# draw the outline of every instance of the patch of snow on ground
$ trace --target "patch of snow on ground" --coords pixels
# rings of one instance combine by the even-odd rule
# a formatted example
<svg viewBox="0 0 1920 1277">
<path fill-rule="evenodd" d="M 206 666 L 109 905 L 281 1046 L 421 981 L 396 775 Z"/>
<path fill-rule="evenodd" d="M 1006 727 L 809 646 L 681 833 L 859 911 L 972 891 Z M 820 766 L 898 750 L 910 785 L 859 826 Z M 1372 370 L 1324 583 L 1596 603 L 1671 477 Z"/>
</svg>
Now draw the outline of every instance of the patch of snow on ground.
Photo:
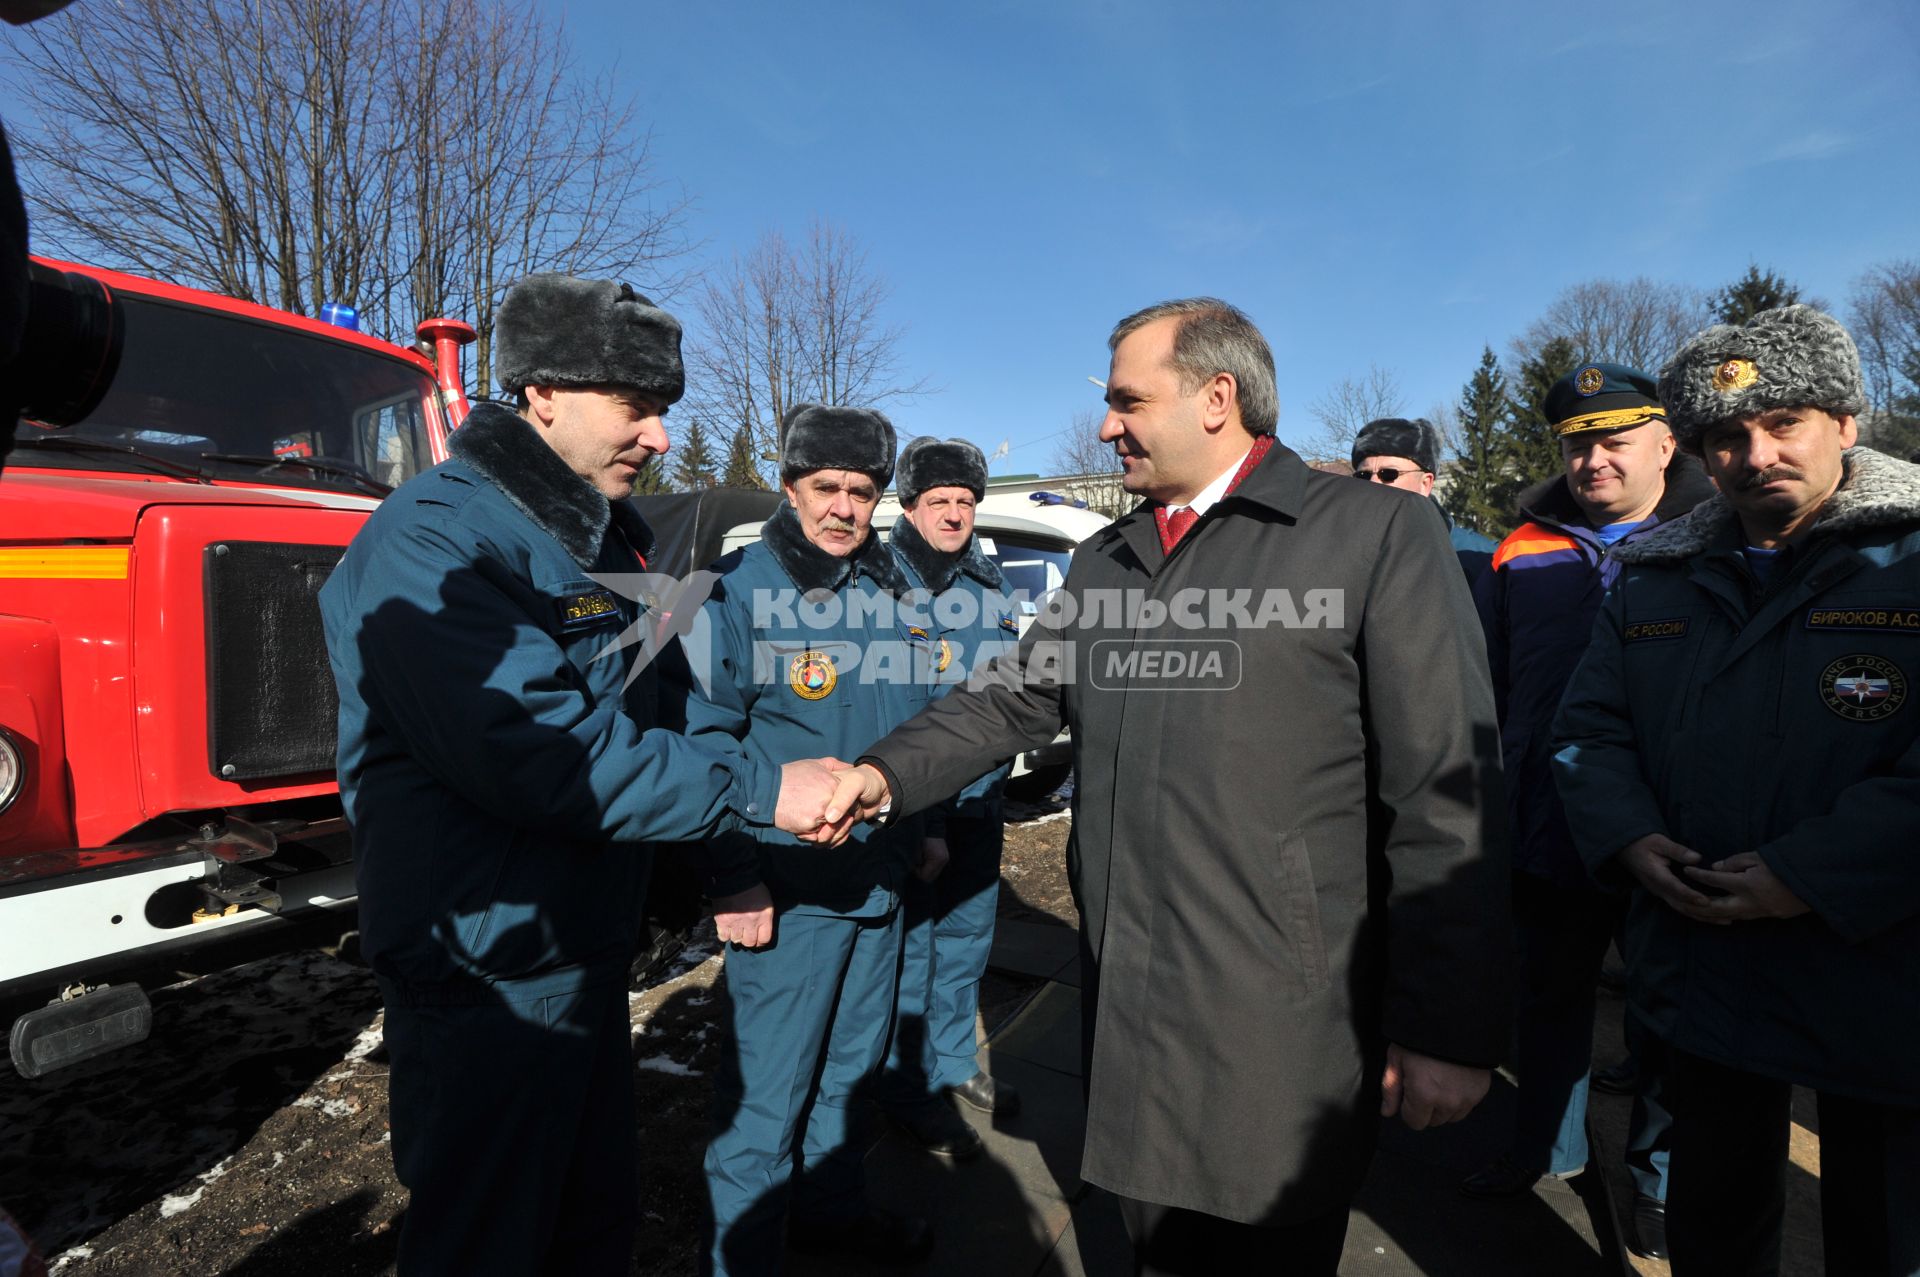
<svg viewBox="0 0 1920 1277">
<path fill-rule="evenodd" d="M 47 1269 L 49 1277 L 58 1277 L 69 1264 L 81 1262 L 93 1258 L 95 1253 L 92 1247 L 83 1244 L 74 1247 L 52 1258 Z"/>
<path fill-rule="evenodd" d="M 699 1071 L 682 1064 L 665 1055 L 642 1058 L 635 1062 L 636 1068 L 685 1077 L 697 1077 L 703 1075 Z"/>
<path fill-rule="evenodd" d="M 1063 810 L 1021 822 L 1027 825 L 1038 825 L 1071 820 L 1071 811 Z"/>
<path fill-rule="evenodd" d="M 200 1200 L 207 1186 L 227 1173 L 234 1156 L 229 1155 L 198 1176 L 200 1185 L 188 1193 L 165 1196 L 160 1204 L 159 1210 L 162 1218 L 170 1218 L 191 1208 Z"/>
<path fill-rule="evenodd" d="M 364 1058 L 378 1048 L 383 1043 L 383 1024 L 377 1021 L 359 1034 L 355 1042 L 345 1054 L 344 1061 L 356 1061 Z"/>
<path fill-rule="evenodd" d="M 360 1106 L 357 1102 L 347 1099 L 323 1098 L 311 1095 L 304 1095 L 291 1102 L 291 1107 L 316 1108 L 325 1116 L 337 1118 L 352 1116 L 360 1111 Z"/>
</svg>

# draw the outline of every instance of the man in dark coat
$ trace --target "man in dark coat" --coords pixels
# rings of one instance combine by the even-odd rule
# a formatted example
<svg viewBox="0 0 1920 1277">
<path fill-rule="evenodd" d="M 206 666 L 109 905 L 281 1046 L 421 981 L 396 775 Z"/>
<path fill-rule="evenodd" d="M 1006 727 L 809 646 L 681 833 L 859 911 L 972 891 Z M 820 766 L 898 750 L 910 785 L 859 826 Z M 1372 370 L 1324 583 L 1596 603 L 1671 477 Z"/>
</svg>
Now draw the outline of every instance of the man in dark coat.
<svg viewBox="0 0 1920 1277">
<path fill-rule="evenodd" d="M 1920 862 L 1920 715 L 1909 701 L 1920 645 L 1920 468 L 1854 445 L 1865 400 L 1856 348 L 1840 324 L 1813 308 L 1793 305 L 1698 333 L 1663 370 L 1658 388 L 1682 446 L 1699 451 L 1721 494 L 1615 553 L 1624 563 L 1555 722 L 1555 769 L 1575 844 L 1595 876 L 1634 887 L 1626 944 L 1634 1014 L 1671 1046 L 1669 1102 L 1673 1115 L 1668 1237 L 1676 1277 L 1778 1272 L 1793 1084 L 1818 1091 L 1825 1271 L 1848 1275 L 1920 1273 Z"/>
<path fill-rule="evenodd" d="M 366 523 L 319 596 L 339 699 L 339 779 L 354 837 L 363 949 L 385 1001 L 394 1164 L 411 1197 L 397 1259 L 402 1274 L 627 1273 L 637 1198 L 627 981 L 653 841 L 698 838 L 723 819 L 814 830 L 834 787 L 819 764 L 776 765 L 700 747 L 657 725 L 654 672 L 606 657 L 624 636 L 655 624 L 643 608 L 602 581 L 636 574 L 652 538 L 627 501 L 639 469 L 667 448 L 661 416 L 683 389 L 679 324 L 626 285 L 545 275 L 516 284 L 498 312 L 496 364 L 523 411 L 481 403 L 452 438 L 453 458 L 402 484 Z"/>
<path fill-rule="evenodd" d="M 1621 570 L 1616 551 L 1687 513 L 1713 490 L 1693 459 L 1677 452 L 1651 377 L 1634 368 L 1605 363 L 1584 365 L 1550 386 L 1543 405 L 1566 468 L 1521 495 L 1522 524 L 1502 541 L 1476 590 L 1500 717 L 1513 849 L 1513 900 L 1523 974 L 1517 1036 L 1520 1089 L 1512 1146 L 1500 1160 L 1462 1181 L 1468 1196 L 1501 1198 L 1523 1194 L 1543 1175 L 1568 1178 L 1587 1166 L 1586 1109 L 1596 990 L 1602 962 L 1624 916 L 1625 896 L 1594 884 L 1578 856 L 1550 772 L 1550 722 L 1585 647 L 1603 594 Z M 1637 1100 L 1626 1153 L 1638 1194 L 1629 1244 L 1640 1255 L 1663 1258 L 1667 1121 L 1652 1060 L 1641 1058 L 1650 1083 Z"/>
<path fill-rule="evenodd" d="M 1115 328 L 1102 437 L 1113 444 L 1141 506 L 1077 550 L 1067 582 L 1022 640 L 1018 654 L 879 742 L 849 777 L 835 806 L 892 819 L 934 803 L 984 769 L 1071 726 L 1078 776 L 1068 865 L 1082 917 L 1089 1106 L 1083 1177 L 1118 1194 L 1142 1272 L 1271 1271 L 1277 1255 L 1305 1274 L 1335 1272 L 1351 1202 L 1371 1156 L 1378 1116 L 1399 1114 L 1415 1128 L 1463 1118 L 1483 1096 L 1506 1039 L 1507 891 L 1495 721 L 1482 637 L 1433 504 L 1314 471 L 1272 438 L 1277 416 L 1272 357 L 1260 332 L 1233 306 L 1207 298 L 1157 304 Z"/>
</svg>

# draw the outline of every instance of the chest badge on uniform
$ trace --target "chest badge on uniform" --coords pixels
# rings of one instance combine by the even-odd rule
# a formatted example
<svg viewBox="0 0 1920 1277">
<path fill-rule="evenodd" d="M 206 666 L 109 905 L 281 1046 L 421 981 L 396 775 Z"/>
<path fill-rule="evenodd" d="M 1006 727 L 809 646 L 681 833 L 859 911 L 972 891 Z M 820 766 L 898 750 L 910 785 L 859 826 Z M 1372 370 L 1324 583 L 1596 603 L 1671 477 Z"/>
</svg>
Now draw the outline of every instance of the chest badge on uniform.
<svg viewBox="0 0 1920 1277">
<path fill-rule="evenodd" d="M 1018 635 L 1018 625 L 1014 616 L 1010 613 L 1002 613 L 999 618 L 999 628 L 1007 633 Z"/>
<path fill-rule="evenodd" d="M 936 657 L 936 672 L 943 673 L 949 668 L 953 659 L 953 650 L 950 641 L 943 637 L 938 642 Z"/>
<path fill-rule="evenodd" d="M 1868 722 L 1884 719 L 1901 709 L 1907 695 L 1907 680 L 1902 670 L 1891 662 L 1880 657 L 1862 654 L 1845 656 L 1830 663 L 1821 674 L 1818 689 L 1823 703 L 1837 715 L 1849 721 Z"/>
<path fill-rule="evenodd" d="M 833 691 L 838 679 L 837 671 L 832 656 L 823 651 L 807 650 L 794 656 L 789 666 L 789 684 L 795 693 L 805 699 L 815 701 L 823 699 Z"/>
</svg>

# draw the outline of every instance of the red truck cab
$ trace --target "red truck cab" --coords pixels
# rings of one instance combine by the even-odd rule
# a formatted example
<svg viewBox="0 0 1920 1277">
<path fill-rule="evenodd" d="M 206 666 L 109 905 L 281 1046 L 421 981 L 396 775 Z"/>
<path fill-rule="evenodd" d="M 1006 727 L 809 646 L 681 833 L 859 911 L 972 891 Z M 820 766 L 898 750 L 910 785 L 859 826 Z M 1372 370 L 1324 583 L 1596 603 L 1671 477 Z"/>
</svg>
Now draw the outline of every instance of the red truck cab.
<svg viewBox="0 0 1920 1277">
<path fill-rule="evenodd" d="M 67 996 L 15 1022 L 10 1042 L 16 1067 L 29 1077 L 144 1035 L 145 1000 L 133 985 L 105 998 L 88 985 L 172 949 L 354 900 L 351 849 L 333 773 L 337 705 L 315 597 L 349 542 L 387 491 L 446 456 L 449 431 L 465 417 L 457 348 L 473 331 L 448 319 L 421 324 L 422 350 L 218 295 L 64 263 L 40 263 L 101 287 L 120 325 L 118 369 L 100 402 L 77 424 L 56 430 L 25 419 L 0 481 L 0 996 Z"/>
</svg>

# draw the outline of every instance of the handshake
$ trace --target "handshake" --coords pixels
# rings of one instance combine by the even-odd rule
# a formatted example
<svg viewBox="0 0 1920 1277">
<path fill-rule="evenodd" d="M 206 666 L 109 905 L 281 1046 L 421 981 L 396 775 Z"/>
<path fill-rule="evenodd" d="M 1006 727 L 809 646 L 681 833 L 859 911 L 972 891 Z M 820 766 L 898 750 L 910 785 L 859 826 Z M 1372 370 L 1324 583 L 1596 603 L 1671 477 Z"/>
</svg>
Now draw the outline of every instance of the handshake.
<svg viewBox="0 0 1920 1277">
<path fill-rule="evenodd" d="M 835 847 L 845 840 L 856 823 L 874 818 L 891 803 L 891 795 L 883 775 L 871 765 L 852 765 L 830 757 L 784 763 L 774 825 L 806 842 Z"/>
<path fill-rule="evenodd" d="M 844 842 L 856 822 L 876 817 L 892 797 L 882 774 L 871 766 L 849 764 L 831 757 L 784 763 L 774 824 L 805 842 L 830 847 Z M 721 941 L 752 949 L 770 944 L 774 934 L 774 904 L 767 886 L 762 882 L 741 892 L 713 899 L 716 933 Z"/>
</svg>

